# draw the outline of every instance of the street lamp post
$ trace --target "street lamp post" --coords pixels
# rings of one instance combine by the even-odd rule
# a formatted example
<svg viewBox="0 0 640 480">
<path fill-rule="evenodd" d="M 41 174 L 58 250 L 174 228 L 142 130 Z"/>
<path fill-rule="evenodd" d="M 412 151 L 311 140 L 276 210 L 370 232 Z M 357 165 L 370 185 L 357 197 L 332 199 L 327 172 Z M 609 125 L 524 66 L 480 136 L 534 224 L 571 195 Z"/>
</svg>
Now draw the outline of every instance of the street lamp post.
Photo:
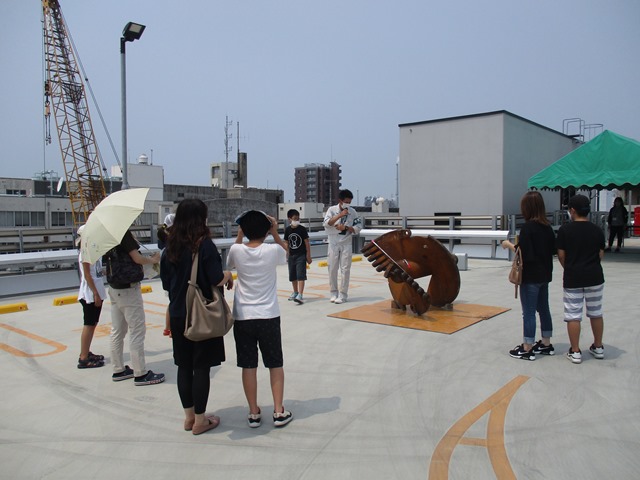
<svg viewBox="0 0 640 480">
<path fill-rule="evenodd" d="M 121 66 L 121 111 L 122 117 L 121 121 L 122 125 L 122 189 L 129 189 L 128 179 L 127 156 L 127 127 L 126 104 L 126 50 L 125 45 L 128 41 L 132 42 L 140 38 L 146 26 L 137 23 L 129 22 L 124 28 L 120 42 Z"/>
</svg>

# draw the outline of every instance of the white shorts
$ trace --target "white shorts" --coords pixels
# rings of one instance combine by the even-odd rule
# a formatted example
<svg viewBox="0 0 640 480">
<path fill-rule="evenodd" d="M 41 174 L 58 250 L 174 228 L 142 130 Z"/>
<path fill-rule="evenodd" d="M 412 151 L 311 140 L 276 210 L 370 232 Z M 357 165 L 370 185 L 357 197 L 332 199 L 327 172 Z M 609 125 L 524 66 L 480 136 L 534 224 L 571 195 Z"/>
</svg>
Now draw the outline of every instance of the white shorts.
<svg viewBox="0 0 640 480">
<path fill-rule="evenodd" d="M 586 304 L 586 314 L 588 318 L 598 318 L 603 316 L 603 307 L 602 309 L 604 284 L 581 288 L 563 288 L 564 317 L 564 321 L 582 321 L 583 305 Z"/>
</svg>

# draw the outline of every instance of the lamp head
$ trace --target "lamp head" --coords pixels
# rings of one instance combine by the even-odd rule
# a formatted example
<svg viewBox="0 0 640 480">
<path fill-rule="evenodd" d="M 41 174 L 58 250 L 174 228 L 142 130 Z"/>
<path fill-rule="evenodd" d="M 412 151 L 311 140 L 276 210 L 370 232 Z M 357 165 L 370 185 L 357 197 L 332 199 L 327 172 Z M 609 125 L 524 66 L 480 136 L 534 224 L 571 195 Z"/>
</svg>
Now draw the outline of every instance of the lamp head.
<svg viewBox="0 0 640 480">
<path fill-rule="evenodd" d="M 129 41 L 132 42 L 140 38 L 143 32 L 146 27 L 140 24 L 132 22 L 129 22 L 125 27 L 122 34 L 125 41 Z"/>
</svg>

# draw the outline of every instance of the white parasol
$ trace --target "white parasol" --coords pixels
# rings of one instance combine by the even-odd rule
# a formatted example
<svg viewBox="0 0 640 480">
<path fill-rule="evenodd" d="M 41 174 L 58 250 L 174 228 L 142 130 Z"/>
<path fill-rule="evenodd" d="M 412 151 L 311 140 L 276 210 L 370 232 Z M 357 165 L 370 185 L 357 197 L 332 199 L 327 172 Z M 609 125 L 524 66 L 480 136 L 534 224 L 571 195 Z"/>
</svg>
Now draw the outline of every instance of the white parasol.
<svg viewBox="0 0 640 480">
<path fill-rule="evenodd" d="M 82 232 L 81 250 L 83 261 L 94 263 L 104 254 L 120 243 L 125 233 L 144 209 L 144 203 L 150 188 L 133 188 L 112 193 L 100 202 L 89 216 Z"/>
</svg>

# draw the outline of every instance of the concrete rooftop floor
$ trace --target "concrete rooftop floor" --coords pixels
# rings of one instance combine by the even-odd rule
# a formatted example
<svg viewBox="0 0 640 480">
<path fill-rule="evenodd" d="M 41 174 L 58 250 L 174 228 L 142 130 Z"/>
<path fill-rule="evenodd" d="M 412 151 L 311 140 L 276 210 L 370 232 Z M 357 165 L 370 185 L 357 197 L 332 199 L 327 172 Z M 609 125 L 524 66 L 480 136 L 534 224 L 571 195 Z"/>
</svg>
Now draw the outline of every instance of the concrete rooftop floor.
<svg viewBox="0 0 640 480">
<path fill-rule="evenodd" d="M 77 293 L 70 291 L 2 299 L 0 305 L 26 301 L 29 310 L 0 315 L 1 408 L 0 423 L 0 479 L 130 478 L 293 479 L 501 479 L 640 478 L 640 328 L 637 307 L 640 255 L 640 241 L 628 238 L 625 253 L 605 256 L 605 360 L 595 360 L 587 352 L 592 339 L 588 322 L 583 322 L 583 363 L 576 366 L 563 357 L 569 346 L 562 314 L 562 269 L 556 259 L 550 292 L 556 355 L 531 362 L 509 358 L 508 350 L 522 341 L 521 309 L 507 280 L 509 261 L 469 259 L 469 270 L 461 272 L 462 286 L 457 302 L 509 307 L 509 311 L 450 335 L 331 318 L 326 315 L 391 298 L 385 279 L 365 260 L 353 263 L 349 303 L 338 305 L 329 303 L 327 270 L 313 260 L 305 293 L 307 301 L 302 307 L 286 300 L 291 290 L 285 266 L 278 269 L 285 363 L 285 405 L 294 413 L 294 421 L 283 429 L 274 429 L 268 418 L 258 430 L 246 425 L 247 410 L 231 333 L 225 339 L 228 361 L 213 370 L 208 411 L 221 417 L 221 426 L 198 437 L 182 430 L 183 412 L 178 398 L 170 339 L 162 335 L 167 299 L 158 280 L 148 281 L 153 291 L 144 295 L 148 326 L 146 344 L 148 368 L 167 375 L 165 384 L 136 388 L 132 381 L 112 382 L 109 346 L 110 304 L 106 303 L 91 351 L 107 356 L 105 368 L 77 370 L 82 313 L 80 304 L 53 306 L 54 298 Z M 267 369 L 259 368 L 259 397 L 264 413 L 272 409 Z"/>
</svg>

